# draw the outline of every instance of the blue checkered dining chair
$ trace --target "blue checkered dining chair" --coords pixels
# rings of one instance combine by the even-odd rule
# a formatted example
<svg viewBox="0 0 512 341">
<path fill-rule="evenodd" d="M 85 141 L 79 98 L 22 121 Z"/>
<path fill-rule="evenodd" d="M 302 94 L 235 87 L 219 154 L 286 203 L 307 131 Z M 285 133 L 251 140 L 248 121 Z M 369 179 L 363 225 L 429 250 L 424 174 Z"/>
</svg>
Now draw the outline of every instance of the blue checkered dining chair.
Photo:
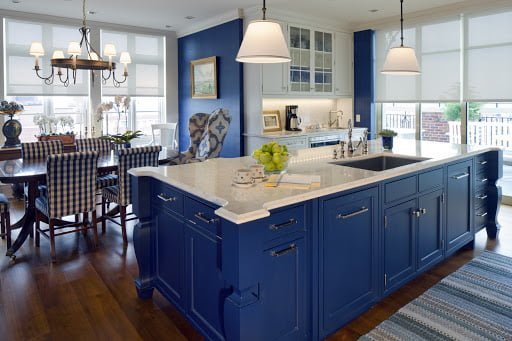
<svg viewBox="0 0 512 341">
<path fill-rule="evenodd" d="M 6 196 L 2 193 L 0 193 L 0 222 L 1 226 L 0 235 L 2 239 L 7 239 L 7 249 L 11 248 L 11 232 L 10 219 L 9 206 L 9 202 Z"/>
<path fill-rule="evenodd" d="M 36 198 L 36 246 L 40 246 L 40 238 L 41 234 L 50 240 L 51 255 L 52 261 L 56 262 L 55 243 L 55 237 L 66 234 L 81 231 L 85 233 L 89 229 L 93 229 L 95 246 L 98 244 L 96 205 L 95 201 L 97 172 L 98 153 L 94 151 L 86 151 L 53 155 L 49 155 L 47 159 L 47 172 L 46 176 L 47 188 L 47 195 L 42 195 Z M 59 223 L 60 218 L 81 213 L 84 218 L 79 222 Z M 48 222 L 48 229 L 41 229 L 41 221 Z M 92 212 L 92 223 L 88 220 L 88 212 Z"/>
<path fill-rule="evenodd" d="M 82 139 L 77 139 L 76 142 L 77 152 L 90 151 L 96 151 L 102 154 L 106 154 L 110 153 L 112 149 L 112 145 L 111 141 L 103 138 L 86 138 Z M 117 185 L 118 178 L 116 174 L 112 174 L 112 172 L 99 173 L 97 179 L 97 185 L 98 191 L 105 187 Z"/>
<path fill-rule="evenodd" d="M 132 168 L 143 167 L 158 167 L 159 154 L 162 149 L 162 146 L 142 146 L 144 147 L 128 148 L 117 150 L 118 156 L 118 169 L 117 173 L 119 178 L 118 185 L 114 186 L 110 186 L 102 189 L 102 232 L 105 233 L 106 229 L 106 220 L 111 221 L 121 226 L 124 245 L 127 244 L 126 221 L 137 219 L 135 218 L 127 219 L 127 208 L 131 203 L 131 188 L 128 170 Z M 119 207 L 120 216 L 110 216 L 106 214 L 106 202 L 116 203 Z M 120 218 L 120 222 L 116 222 L 115 218 Z"/>
</svg>

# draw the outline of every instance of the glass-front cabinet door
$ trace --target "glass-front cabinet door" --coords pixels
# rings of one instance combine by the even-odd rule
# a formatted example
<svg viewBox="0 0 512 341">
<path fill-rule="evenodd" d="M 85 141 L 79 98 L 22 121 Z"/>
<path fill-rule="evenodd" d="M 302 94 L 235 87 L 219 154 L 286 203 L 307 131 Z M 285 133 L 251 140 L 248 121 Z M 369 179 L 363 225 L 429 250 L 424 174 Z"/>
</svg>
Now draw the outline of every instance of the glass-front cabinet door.
<svg viewBox="0 0 512 341">
<path fill-rule="evenodd" d="M 289 39 L 291 59 L 290 68 L 290 83 L 289 92 L 314 93 L 332 93 L 333 89 L 333 34 L 295 26 L 289 26 L 289 32 L 290 36 Z"/>
<path fill-rule="evenodd" d="M 290 86 L 289 88 L 291 92 L 310 92 L 311 64 L 311 30 L 297 27 L 290 27 L 290 52 L 291 56 L 290 71 Z"/>
</svg>

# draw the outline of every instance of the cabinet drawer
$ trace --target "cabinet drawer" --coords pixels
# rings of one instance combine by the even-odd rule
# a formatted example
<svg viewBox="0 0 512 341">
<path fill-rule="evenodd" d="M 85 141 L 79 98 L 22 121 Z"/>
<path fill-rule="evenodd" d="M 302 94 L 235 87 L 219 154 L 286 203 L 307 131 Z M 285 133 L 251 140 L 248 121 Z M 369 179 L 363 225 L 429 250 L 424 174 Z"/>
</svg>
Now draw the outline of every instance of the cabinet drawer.
<svg viewBox="0 0 512 341">
<path fill-rule="evenodd" d="M 475 157 L 475 173 L 478 174 L 483 173 L 487 173 L 490 166 L 490 155 L 487 153 L 483 154 L 482 154 Z"/>
<path fill-rule="evenodd" d="M 475 192 L 474 204 L 474 208 L 477 209 L 487 204 L 488 194 L 487 187 L 483 187 L 485 188 L 476 189 Z"/>
<path fill-rule="evenodd" d="M 398 200 L 404 198 L 408 197 L 417 193 L 417 176 L 411 176 L 406 178 L 387 183 L 385 185 L 385 202 L 390 203 Z"/>
<path fill-rule="evenodd" d="M 443 168 L 439 168 L 439 169 L 432 170 L 418 175 L 419 179 L 418 181 L 419 187 L 419 192 L 421 192 L 438 187 L 439 187 L 443 185 Z"/>
<path fill-rule="evenodd" d="M 157 206 L 163 207 L 168 209 L 181 215 L 183 215 L 183 209 L 184 195 L 172 187 L 164 183 L 157 181 L 153 181 L 153 193 L 152 198 L 153 202 L 157 204 Z"/>
<path fill-rule="evenodd" d="M 212 207 L 188 197 L 184 197 L 185 209 L 185 217 L 188 222 L 194 225 L 197 225 L 201 227 L 218 236 L 221 234 L 218 230 L 220 220 L 215 214 L 214 212 L 216 208 Z"/>
<path fill-rule="evenodd" d="M 266 241 L 272 240 L 286 234 L 302 231 L 305 231 L 305 222 L 304 205 L 289 208 L 275 212 L 276 213 L 272 212 L 270 217 L 266 219 L 265 225 L 266 229 L 264 239 Z"/>
<path fill-rule="evenodd" d="M 488 212 L 487 205 L 484 206 L 479 208 L 480 209 L 475 210 L 475 228 L 477 231 L 484 227 L 486 225 L 488 217 Z"/>
</svg>

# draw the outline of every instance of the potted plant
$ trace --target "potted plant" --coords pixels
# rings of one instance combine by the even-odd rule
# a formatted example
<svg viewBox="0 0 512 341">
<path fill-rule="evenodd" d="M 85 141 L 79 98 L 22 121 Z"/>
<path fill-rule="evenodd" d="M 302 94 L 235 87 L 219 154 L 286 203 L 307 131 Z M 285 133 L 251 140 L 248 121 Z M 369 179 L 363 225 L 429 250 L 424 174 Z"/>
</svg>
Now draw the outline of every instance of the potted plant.
<svg viewBox="0 0 512 341">
<path fill-rule="evenodd" d="M 35 115 L 33 120 L 35 124 L 39 127 L 39 135 L 35 137 L 37 137 L 38 141 L 43 141 L 60 140 L 63 144 L 68 145 L 73 145 L 75 142 L 75 133 L 73 132 L 74 126 L 74 119 L 70 116 L 64 116 L 60 118 L 56 118 L 51 116 L 43 115 Z"/>
<path fill-rule="evenodd" d="M 118 146 L 118 148 L 122 146 L 126 148 L 130 148 L 131 146 L 131 140 L 135 138 L 137 138 L 143 135 L 142 131 L 139 130 L 135 131 L 128 130 L 122 134 L 107 135 L 102 137 L 109 140 L 117 146 Z"/>
<path fill-rule="evenodd" d="M 385 129 L 381 131 L 380 130 L 379 134 L 382 138 L 382 144 L 384 149 L 387 150 L 392 150 L 393 148 L 393 138 L 398 135 L 397 134 L 395 131 L 389 129 Z"/>
</svg>

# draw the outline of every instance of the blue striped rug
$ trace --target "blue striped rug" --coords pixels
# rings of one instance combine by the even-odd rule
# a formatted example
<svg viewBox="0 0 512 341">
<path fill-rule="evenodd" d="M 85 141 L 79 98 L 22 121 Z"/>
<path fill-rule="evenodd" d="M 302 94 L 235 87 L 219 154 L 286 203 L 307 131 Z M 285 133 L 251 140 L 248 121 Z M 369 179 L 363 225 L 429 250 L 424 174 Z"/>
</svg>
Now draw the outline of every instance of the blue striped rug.
<svg viewBox="0 0 512 341">
<path fill-rule="evenodd" d="M 405 306 L 370 332 L 359 339 L 364 341 L 379 340 L 499 340 L 512 340 L 512 258 L 486 251 L 447 277 Z"/>
</svg>

